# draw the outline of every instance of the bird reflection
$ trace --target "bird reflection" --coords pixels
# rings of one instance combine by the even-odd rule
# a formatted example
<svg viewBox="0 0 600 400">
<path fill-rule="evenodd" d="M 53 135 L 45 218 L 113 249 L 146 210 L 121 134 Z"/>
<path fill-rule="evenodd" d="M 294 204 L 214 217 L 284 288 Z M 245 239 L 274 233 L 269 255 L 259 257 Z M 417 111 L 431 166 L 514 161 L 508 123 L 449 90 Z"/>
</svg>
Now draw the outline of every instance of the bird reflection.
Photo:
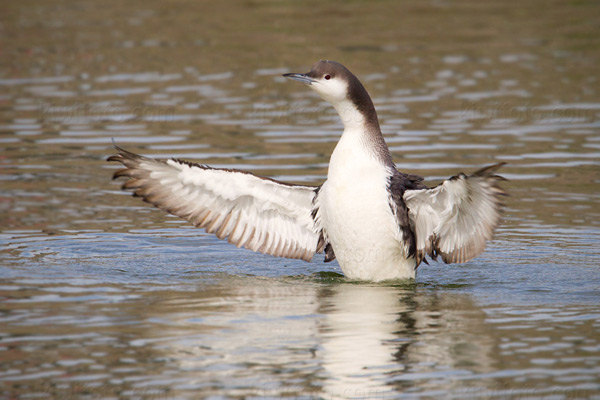
<svg viewBox="0 0 600 400">
<path fill-rule="evenodd" d="M 322 354 L 322 365 L 326 373 L 323 388 L 329 398 L 379 398 L 408 389 L 421 381 L 435 376 L 443 377 L 445 371 L 458 369 L 468 365 L 470 369 L 474 368 L 486 370 L 490 364 L 489 354 L 490 346 L 476 333 L 481 332 L 485 315 L 472 301 L 469 296 L 424 288 L 414 285 L 401 287 L 395 286 L 342 284 L 322 291 L 319 295 L 323 320 L 320 330 Z M 447 386 L 450 390 L 454 381 L 448 380 Z"/>
<path fill-rule="evenodd" d="M 200 285 L 195 292 L 147 292 L 142 295 L 148 298 L 138 304 L 152 304 L 153 307 L 122 309 L 131 314 L 132 321 L 140 321 L 127 335 L 131 357 L 167 361 L 152 365 L 168 378 L 156 380 L 152 374 L 139 376 L 130 384 L 134 390 L 169 388 L 169 393 L 183 397 L 201 390 L 203 396 L 216 395 L 234 389 L 243 396 L 263 398 L 289 396 L 332 399 L 345 398 L 385 398 L 407 391 L 438 390 L 456 390 L 464 382 L 456 379 L 456 374 L 491 371 L 492 349 L 497 343 L 492 332 L 486 332 L 484 312 L 465 294 L 413 284 L 407 286 L 351 283 L 342 278 L 333 282 L 324 282 L 316 278 L 299 279 L 293 278 L 275 279 L 225 276 L 213 283 Z M 113 350 L 119 355 L 124 350 L 120 347 Z"/>
</svg>

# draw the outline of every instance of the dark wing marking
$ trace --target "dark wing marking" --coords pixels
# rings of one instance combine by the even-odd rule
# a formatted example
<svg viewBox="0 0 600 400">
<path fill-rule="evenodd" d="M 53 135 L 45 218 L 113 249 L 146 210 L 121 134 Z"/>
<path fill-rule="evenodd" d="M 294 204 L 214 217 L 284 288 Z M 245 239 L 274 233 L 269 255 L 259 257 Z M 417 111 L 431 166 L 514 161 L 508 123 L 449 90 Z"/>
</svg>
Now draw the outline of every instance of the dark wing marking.
<svg viewBox="0 0 600 400">
<path fill-rule="evenodd" d="M 313 201 L 313 206 L 311 214 L 315 223 L 315 225 L 320 227 L 319 236 L 317 247 L 317 253 L 325 252 L 324 262 L 329 262 L 333 261 L 336 257 L 333 248 L 328 239 L 326 230 L 322 226 L 320 212 L 320 198 L 319 196 L 322 186 L 319 186 L 315 191 L 315 195 Z"/>
<path fill-rule="evenodd" d="M 416 175 L 407 174 L 400 172 L 393 166 L 391 176 L 389 177 L 388 188 L 390 195 L 389 204 L 398 224 L 401 235 L 401 239 L 404 245 L 407 257 L 413 257 L 416 253 L 416 241 L 415 234 L 412 228 L 409 216 L 409 210 L 404 199 L 404 195 L 407 190 L 423 189 L 427 187 L 423 183 L 423 178 Z"/>
</svg>

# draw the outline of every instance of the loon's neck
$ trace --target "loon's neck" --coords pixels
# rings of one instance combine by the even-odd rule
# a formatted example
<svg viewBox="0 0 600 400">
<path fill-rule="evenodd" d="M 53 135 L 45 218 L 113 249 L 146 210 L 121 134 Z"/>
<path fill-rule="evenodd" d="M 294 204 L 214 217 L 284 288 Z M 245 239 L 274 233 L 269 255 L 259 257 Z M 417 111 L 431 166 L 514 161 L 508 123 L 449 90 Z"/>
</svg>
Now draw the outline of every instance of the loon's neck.
<svg viewBox="0 0 600 400">
<path fill-rule="evenodd" d="M 351 135 L 356 136 L 360 145 L 365 146 L 366 150 L 383 163 L 393 165 L 392 159 L 388 148 L 382 135 L 376 111 L 370 97 L 365 92 L 360 103 L 351 98 L 333 104 L 344 126 L 344 131 L 343 136 Z"/>
</svg>

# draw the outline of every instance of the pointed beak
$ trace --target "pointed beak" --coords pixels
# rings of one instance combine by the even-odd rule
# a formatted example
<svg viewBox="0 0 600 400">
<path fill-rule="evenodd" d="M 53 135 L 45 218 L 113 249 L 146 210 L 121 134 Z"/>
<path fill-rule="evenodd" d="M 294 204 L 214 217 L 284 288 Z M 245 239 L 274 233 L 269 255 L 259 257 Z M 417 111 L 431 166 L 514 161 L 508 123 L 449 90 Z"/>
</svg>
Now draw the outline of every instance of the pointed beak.
<svg viewBox="0 0 600 400">
<path fill-rule="evenodd" d="M 310 85 L 314 82 L 316 82 L 317 81 L 307 76 L 307 74 L 295 73 L 286 73 L 288 74 L 283 74 L 283 76 L 293 80 L 295 80 L 305 84 Z"/>
</svg>

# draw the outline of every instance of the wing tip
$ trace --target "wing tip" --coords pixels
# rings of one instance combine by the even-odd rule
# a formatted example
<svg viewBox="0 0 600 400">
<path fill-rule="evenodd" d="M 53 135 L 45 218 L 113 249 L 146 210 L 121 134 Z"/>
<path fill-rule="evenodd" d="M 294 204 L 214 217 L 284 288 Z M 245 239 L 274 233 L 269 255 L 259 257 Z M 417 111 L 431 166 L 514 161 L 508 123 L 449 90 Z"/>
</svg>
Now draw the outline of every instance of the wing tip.
<svg viewBox="0 0 600 400">
<path fill-rule="evenodd" d="M 489 177 L 497 179 L 506 181 L 507 179 L 501 176 L 495 175 L 496 170 L 497 171 L 504 166 L 507 165 L 507 162 L 498 162 L 500 163 L 493 164 L 482 168 L 473 173 L 471 176 L 478 177 Z"/>
<path fill-rule="evenodd" d="M 128 160 L 133 161 L 148 160 L 148 158 L 138 154 L 129 151 L 119 146 L 115 142 L 112 138 L 112 143 L 117 153 L 108 157 L 106 161 L 109 162 L 120 162 L 124 165 L 124 161 Z"/>
</svg>

